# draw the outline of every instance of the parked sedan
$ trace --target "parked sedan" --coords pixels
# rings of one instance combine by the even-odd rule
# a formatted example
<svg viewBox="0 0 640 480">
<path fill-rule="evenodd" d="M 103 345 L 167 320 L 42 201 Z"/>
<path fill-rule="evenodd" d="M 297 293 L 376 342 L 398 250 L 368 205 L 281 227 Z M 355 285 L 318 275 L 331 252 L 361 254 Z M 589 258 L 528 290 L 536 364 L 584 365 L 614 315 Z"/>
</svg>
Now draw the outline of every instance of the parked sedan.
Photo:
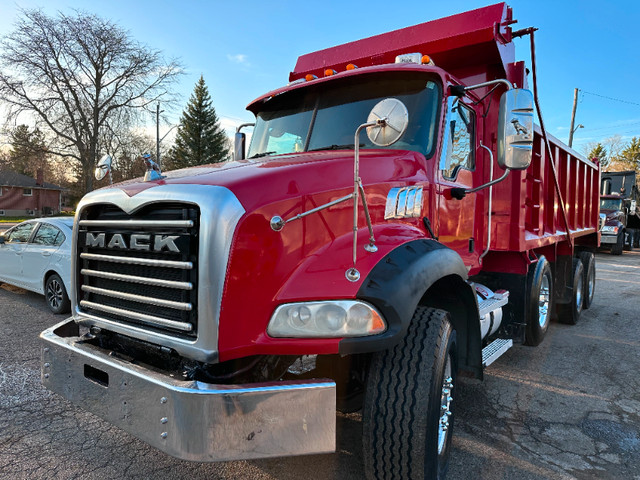
<svg viewBox="0 0 640 480">
<path fill-rule="evenodd" d="M 71 238 L 73 222 L 73 217 L 52 217 L 31 220 L 18 224 L 0 236 L 0 282 L 4 282 L 45 295 L 48 306 L 55 313 L 64 313 L 70 311 L 70 302 L 68 294 L 70 286 L 71 260 Z"/>
</svg>

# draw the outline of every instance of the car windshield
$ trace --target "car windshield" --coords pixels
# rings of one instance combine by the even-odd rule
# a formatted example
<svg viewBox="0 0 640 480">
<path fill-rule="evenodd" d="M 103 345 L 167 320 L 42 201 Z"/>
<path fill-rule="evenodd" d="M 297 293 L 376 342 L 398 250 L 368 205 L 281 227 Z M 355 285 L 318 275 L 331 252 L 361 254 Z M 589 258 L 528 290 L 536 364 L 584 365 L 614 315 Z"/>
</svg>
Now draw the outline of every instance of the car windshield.
<svg viewBox="0 0 640 480">
<path fill-rule="evenodd" d="M 600 209 L 607 210 L 621 210 L 622 208 L 622 199 L 602 198 L 600 200 Z"/>
<path fill-rule="evenodd" d="M 348 77 L 337 83 L 331 82 L 285 92 L 266 101 L 257 113 L 256 123 L 248 153 L 248 158 L 308 151 L 353 149 L 355 132 L 358 126 L 366 122 L 371 109 L 380 101 L 390 97 L 400 99 L 406 106 L 409 113 L 409 126 L 398 142 L 389 147 L 380 147 L 373 144 L 363 132 L 360 137 L 360 148 L 383 148 L 412 150 L 429 156 L 433 153 L 438 111 L 441 93 L 439 85 L 424 73 L 412 72 L 386 72 L 360 76 Z"/>
</svg>

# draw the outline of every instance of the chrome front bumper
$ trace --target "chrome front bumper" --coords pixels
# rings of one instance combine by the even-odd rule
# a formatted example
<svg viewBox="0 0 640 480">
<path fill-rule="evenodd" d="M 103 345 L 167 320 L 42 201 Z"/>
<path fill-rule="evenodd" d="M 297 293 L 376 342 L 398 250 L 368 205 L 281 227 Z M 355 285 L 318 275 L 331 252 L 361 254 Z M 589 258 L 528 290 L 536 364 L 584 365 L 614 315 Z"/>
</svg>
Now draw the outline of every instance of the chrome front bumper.
<svg viewBox="0 0 640 480">
<path fill-rule="evenodd" d="M 335 382 L 318 380 L 241 385 L 215 385 L 192 381 L 183 381 L 111 356 L 96 347 L 81 341 L 75 321 L 69 319 L 44 331 L 40 336 L 44 343 L 42 355 L 42 383 L 49 389 L 168 454 L 181 459 L 205 462 L 334 452 L 335 448 Z"/>
<path fill-rule="evenodd" d="M 618 237 L 617 234 L 615 235 L 601 234 L 601 244 L 616 244 L 618 240 L 617 241 Z"/>
</svg>

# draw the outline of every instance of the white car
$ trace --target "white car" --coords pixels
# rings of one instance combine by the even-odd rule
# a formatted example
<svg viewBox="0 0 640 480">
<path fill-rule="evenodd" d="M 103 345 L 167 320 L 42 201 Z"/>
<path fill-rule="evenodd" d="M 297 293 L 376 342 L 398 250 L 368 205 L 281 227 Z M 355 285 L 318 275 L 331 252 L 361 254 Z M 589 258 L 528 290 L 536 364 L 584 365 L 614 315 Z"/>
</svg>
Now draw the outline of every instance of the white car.
<svg viewBox="0 0 640 480">
<path fill-rule="evenodd" d="M 70 310 L 69 290 L 71 286 L 71 237 L 74 217 L 51 217 L 25 221 L 13 227 L 0 236 L 0 282 L 4 282 L 45 295 L 46 301 L 51 311 L 55 313 L 64 313 Z"/>
</svg>

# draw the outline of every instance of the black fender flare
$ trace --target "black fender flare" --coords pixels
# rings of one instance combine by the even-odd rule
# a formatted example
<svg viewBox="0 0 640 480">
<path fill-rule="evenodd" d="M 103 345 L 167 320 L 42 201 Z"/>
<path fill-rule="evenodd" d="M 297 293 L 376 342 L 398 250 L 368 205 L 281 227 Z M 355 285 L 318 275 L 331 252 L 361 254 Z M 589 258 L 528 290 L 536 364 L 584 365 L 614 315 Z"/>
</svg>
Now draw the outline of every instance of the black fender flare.
<svg viewBox="0 0 640 480">
<path fill-rule="evenodd" d="M 473 370 L 481 369 L 481 338 L 476 295 L 472 286 L 464 281 L 468 278 L 466 266 L 460 256 L 453 250 L 434 240 L 422 239 L 408 242 L 396 248 L 383 257 L 369 273 L 362 284 L 356 297 L 373 305 L 379 310 L 387 323 L 387 331 L 376 336 L 344 338 L 339 344 L 339 353 L 344 355 L 377 351 L 390 348 L 399 342 L 406 332 L 414 312 L 431 286 L 443 279 L 452 279 L 455 285 L 456 302 L 463 306 L 464 315 L 453 316 L 454 328 L 458 329 L 459 352 L 461 363 L 465 364 Z M 442 309 L 440 304 L 430 305 Z"/>
</svg>

